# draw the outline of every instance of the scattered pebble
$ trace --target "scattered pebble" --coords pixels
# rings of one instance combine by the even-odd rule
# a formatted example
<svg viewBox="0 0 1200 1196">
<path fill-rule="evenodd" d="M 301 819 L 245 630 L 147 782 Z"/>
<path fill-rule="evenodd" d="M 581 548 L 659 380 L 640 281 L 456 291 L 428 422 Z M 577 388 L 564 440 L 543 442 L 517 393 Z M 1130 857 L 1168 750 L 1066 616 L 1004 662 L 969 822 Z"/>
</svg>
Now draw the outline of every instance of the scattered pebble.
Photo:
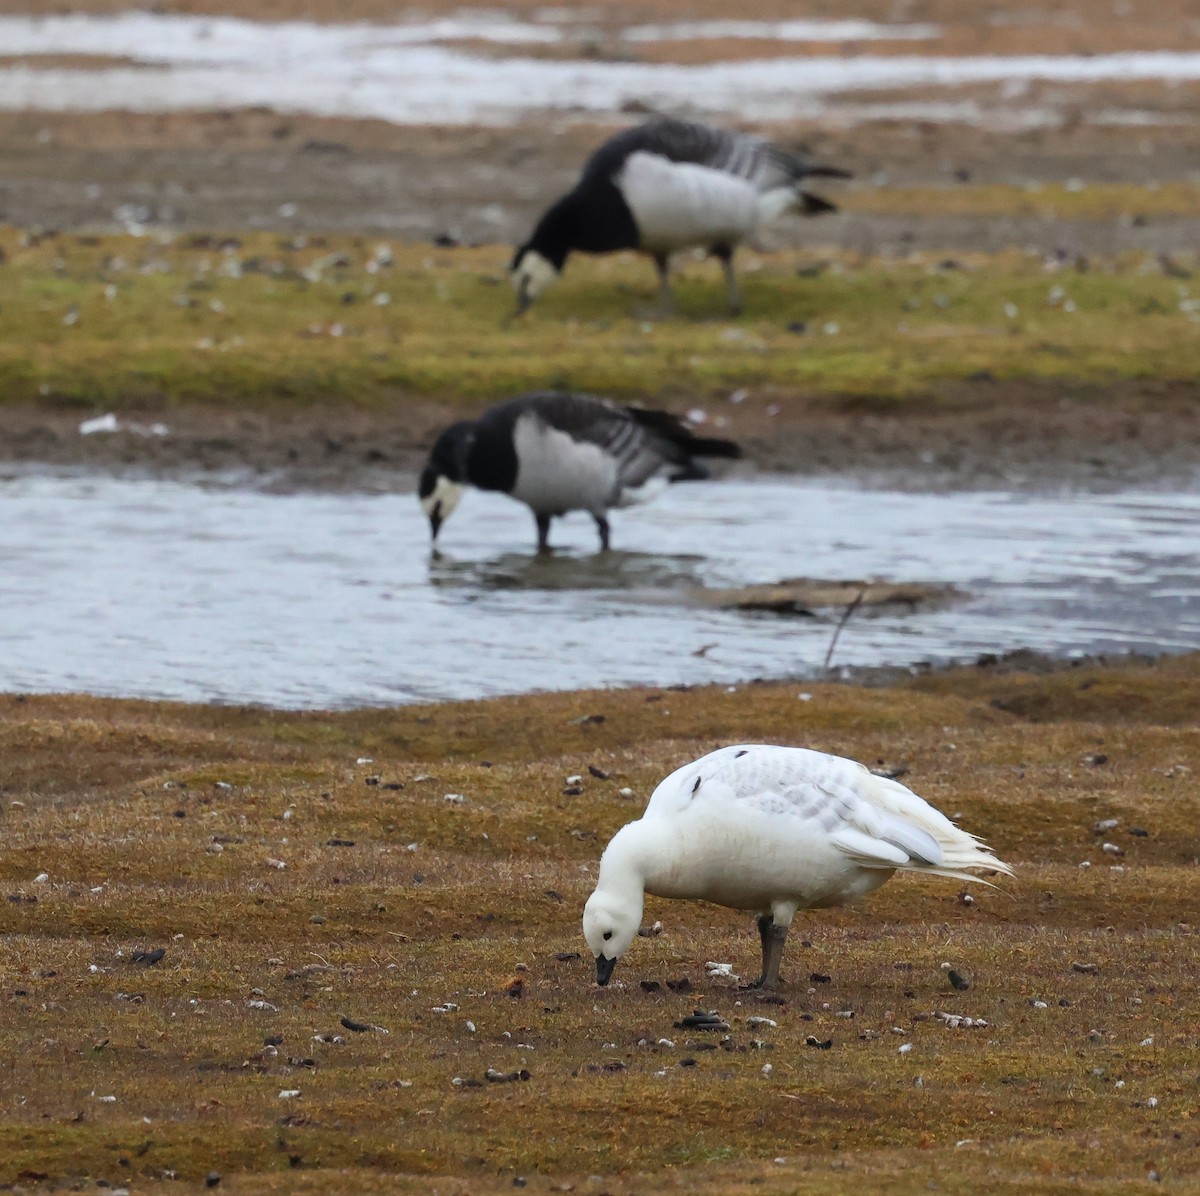
<svg viewBox="0 0 1200 1196">
<path fill-rule="evenodd" d="M 685 1028 L 703 1031 L 727 1031 L 731 1028 L 716 1011 L 708 1011 L 697 1008 L 693 1013 L 674 1023 L 675 1028 Z"/>
<path fill-rule="evenodd" d="M 950 969 L 946 975 L 952 987 L 957 991 L 967 991 L 970 987 L 970 980 L 954 969 Z"/>
<path fill-rule="evenodd" d="M 388 1034 L 389 1032 L 386 1028 L 376 1025 L 368 1023 L 359 1022 L 344 1015 L 339 1018 L 341 1026 L 347 1029 L 357 1033 L 373 1032 L 383 1034 Z"/>
<path fill-rule="evenodd" d="M 1094 963 L 1078 962 L 1073 962 L 1072 967 L 1073 971 L 1077 973 L 1092 975 L 1098 974 L 1099 970 L 1098 966 Z"/>
<path fill-rule="evenodd" d="M 460 1007 L 457 1003 L 447 1002 L 444 1005 L 432 1007 L 430 1012 L 437 1013 L 448 1013 L 458 1011 Z"/>
<path fill-rule="evenodd" d="M 623 787 L 618 791 L 620 796 L 624 798 L 631 798 L 635 795 L 633 789 L 628 787 Z"/>
<path fill-rule="evenodd" d="M 1110 818 L 1095 822 L 1093 829 L 1095 834 L 1101 834 L 1111 830 L 1119 825 L 1119 819 L 1115 818 Z"/>
<path fill-rule="evenodd" d="M 933 1018 L 942 1022 L 950 1028 L 954 1029 L 961 1028 L 987 1028 L 989 1024 L 986 1020 L 963 1015 L 939 1011 L 934 1011 Z"/>
<path fill-rule="evenodd" d="M 909 1053 L 912 1049 L 913 1043 L 904 1043 L 898 1049 L 898 1053 L 903 1054 Z"/>
<path fill-rule="evenodd" d="M 832 1045 L 832 1040 L 819 1040 L 814 1036 L 806 1036 L 805 1044 L 810 1047 L 823 1050 L 831 1049 Z"/>
<path fill-rule="evenodd" d="M 490 1083 L 506 1083 L 520 1081 L 527 1081 L 531 1079 L 531 1073 L 525 1069 L 504 1073 L 488 1067 L 485 1073 L 486 1080 Z"/>
<path fill-rule="evenodd" d="M 299 1097 L 301 1094 L 301 1090 L 297 1089 L 281 1089 L 278 1094 L 278 1099 L 291 1099 Z"/>
<path fill-rule="evenodd" d="M 444 795 L 444 801 L 454 804 L 464 804 L 466 800 L 464 795 L 456 793 L 448 793 Z"/>
</svg>

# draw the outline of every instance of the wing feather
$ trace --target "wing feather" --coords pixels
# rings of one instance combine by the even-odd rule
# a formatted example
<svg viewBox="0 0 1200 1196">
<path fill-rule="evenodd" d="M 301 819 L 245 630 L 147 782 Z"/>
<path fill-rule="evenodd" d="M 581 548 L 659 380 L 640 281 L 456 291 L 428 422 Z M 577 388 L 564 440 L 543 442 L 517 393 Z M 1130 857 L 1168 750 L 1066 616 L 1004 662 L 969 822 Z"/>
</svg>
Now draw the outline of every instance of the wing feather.
<svg viewBox="0 0 1200 1196">
<path fill-rule="evenodd" d="M 674 162 L 698 164 L 747 180 L 760 192 L 794 186 L 807 176 L 846 177 L 846 172 L 814 163 L 806 155 L 790 152 L 754 134 L 717 128 L 709 125 L 660 116 L 616 134 L 597 149 L 583 169 L 583 182 L 598 178 L 610 178 L 618 172 L 630 155 L 639 152 L 654 154 Z"/>
<path fill-rule="evenodd" d="M 965 869 L 991 869 L 1011 875 L 1011 869 L 987 850 L 980 840 L 955 826 L 948 818 L 900 783 L 875 776 L 858 762 L 818 752 L 765 745 L 742 745 L 719 750 L 671 775 L 655 793 L 646 812 L 679 810 L 698 792 L 705 792 L 709 799 L 734 802 L 763 813 L 802 819 L 855 862 L 867 867 L 916 869 L 968 880 L 976 879 Z"/>
</svg>

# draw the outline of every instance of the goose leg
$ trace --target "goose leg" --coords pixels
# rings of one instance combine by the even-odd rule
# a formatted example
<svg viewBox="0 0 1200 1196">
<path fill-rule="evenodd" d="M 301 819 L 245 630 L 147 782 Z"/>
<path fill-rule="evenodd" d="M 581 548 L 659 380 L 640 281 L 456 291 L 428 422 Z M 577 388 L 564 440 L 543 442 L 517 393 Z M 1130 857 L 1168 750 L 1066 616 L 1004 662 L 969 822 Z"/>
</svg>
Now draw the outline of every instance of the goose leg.
<svg viewBox="0 0 1200 1196">
<path fill-rule="evenodd" d="M 788 933 L 789 925 L 777 923 L 771 913 L 760 914 L 757 920 L 762 949 L 763 963 L 760 978 L 745 987 L 772 990 L 780 983 L 779 972 L 784 944 Z"/>
<path fill-rule="evenodd" d="M 551 520 L 551 515 L 535 512 L 535 517 L 537 526 L 538 540 L 538 545 L 537 549 L 539 553 L 548 553 L 550 549 L 548 542 L 548 537 Z"/>
<path fill-rule="evenodd" d="M 719 245 L 712 248 L 711 253 L 721 261 L 726 280 L 727 290 L 731 314 L 740 315 L 743 309 L 742 297 L 733 265 L 733 248 L 727 245 Z"/>
<path fill-rule="evenodd" d="M 606 517 L 599 515 L 592 515 L 596 523 L 600 538 L 601 551 L 608 551 L 610 547 L 610 527 Z"/>
<path fill-rule="evenodd" d="M 655 263 L 659 276 L 659 289 L 656 301 L 656 306 L 663 314 L 672 314 L 675 310 L 675 301 L 669 282 L 668 255 L 663 254 L 654 256 Z"/>
</svg>

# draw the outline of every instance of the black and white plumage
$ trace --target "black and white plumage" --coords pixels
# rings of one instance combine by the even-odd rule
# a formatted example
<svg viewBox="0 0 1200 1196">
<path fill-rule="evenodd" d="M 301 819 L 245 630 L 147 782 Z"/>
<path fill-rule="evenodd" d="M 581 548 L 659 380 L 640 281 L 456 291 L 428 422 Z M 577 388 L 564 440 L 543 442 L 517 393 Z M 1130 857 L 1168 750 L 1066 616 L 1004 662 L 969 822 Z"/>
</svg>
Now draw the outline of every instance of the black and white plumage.
<svg viewBox="0 0 1200 1196">
<path fill-rule="evenodd" d="M 529 240 L 517 250 L 511 268 L 520 313 L 560 274 L 570 252 L 604 253 L 627 249 L 641 250 L 654 258 L 660 275 L 660 300 L 669 305 L 668 258 L 675 251 L 697 247 L 706 249 L 724 265 L 732 310 L 740 311 L 741 301 L 732 261 L 734 250 L 762 224 L 791 211 L 810 215 L 837 210 L 832 203 L 803 189 L 804 179 L 815 176 L 847 177 L 847 172 L 811 162 L 805 157 L 785 150 L 758 136 L 670 118 L 657 118 L 619 133 L 600 146 L 586 163 L 577 186 L 545 211 Z"/>
<path fill-rule="evenodd" d="M 621 405 L 600 397 L 562 392 L 542 392 L 520 396 L 489 408 L 478 420 L 455 423 L 438 436 L 419 481 L 419 499 L 430 521 L 433 539 L 458 503 L 463 485 L 505 493 L 531 507 L 536 519 L 539 551 L 546 551 L 551 518 L 573 510 L 589 511 L 597 523 L 602 549 L 609 548 L 608 509 L 646 501 L 671 482 L 702 479 L 709 475 L 699 457 L 740 457 L 738 445 L 726 440 L 697 437 L 671 413 Z"/>
</svg>

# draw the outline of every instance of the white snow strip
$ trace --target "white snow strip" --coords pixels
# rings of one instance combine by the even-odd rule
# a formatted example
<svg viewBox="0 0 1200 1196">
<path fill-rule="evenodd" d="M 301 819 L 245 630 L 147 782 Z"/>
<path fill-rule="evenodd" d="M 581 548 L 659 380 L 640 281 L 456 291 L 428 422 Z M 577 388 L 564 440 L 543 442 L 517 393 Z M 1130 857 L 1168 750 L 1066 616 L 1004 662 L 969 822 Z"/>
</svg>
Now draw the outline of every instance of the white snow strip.
<svg viewBox="0 0 1200 1196">
<path fill-rule="evenodd" d="M 613 114 L 632 102 L 673 112 L 763 120 L 811 117 L 823 111 L 822 99 L 847 91 L 1040 81 L 1087 83 L 1123 80 L 1200 81 L 1200 53 L 1143 52 L 1087 56 L 958 57 L 878 56 L 785 58 L 692 65 L 477 57 L 431 43 L 439 37 L 463 35 L 496 41 L 555 40 L 558 27 L 489 17 L 455 18 L 418 25 L 318 25 L 306 22 L 260 23 L 228 18 L 201 18 L 129 13 L 114 17 L 0 18 L 0 48 L 9 55 L 86 54 L 130 59 L 137 66 L 102 69 L 0 67 L 0 109 L 59 111 L 127 110 L 146 113 L 263 106 L 280 112 L 381 119 L 400 124 L 505 124 L 537 112 L 564 112 L 578 117 Z"/>
<path fill-rule="evenodd" d="M 924 40 L 941 36 L 940 26 L 930 24 L 888 25 L 861 19 L 799 19 L 777 22 L 738 20 L 697 21 L 629 27 L 622 35 L 629 42 L 657 42 L 695 40 L 760 39 L 788 41 Z"/>
</svg>

